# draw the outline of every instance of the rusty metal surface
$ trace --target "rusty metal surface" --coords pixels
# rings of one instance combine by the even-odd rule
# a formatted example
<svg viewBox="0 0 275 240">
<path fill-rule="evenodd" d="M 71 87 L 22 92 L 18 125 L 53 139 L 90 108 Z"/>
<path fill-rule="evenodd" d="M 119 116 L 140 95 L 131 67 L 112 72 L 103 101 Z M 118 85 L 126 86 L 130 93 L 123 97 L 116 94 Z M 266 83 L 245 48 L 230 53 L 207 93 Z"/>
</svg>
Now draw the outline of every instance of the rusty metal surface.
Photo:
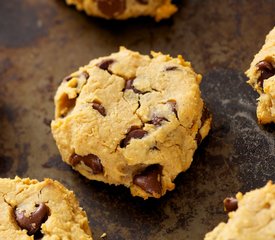
<svg viewBox="0 0 275 240">
<path fill-rule="evenodd" d="M 106 21 L 88 17 L 65 5 L 62 0 L 14 0 L 1 2 L 0 15 L 0 177 L 12 177 L 16 176 L 36 178 L 41 180 L 45 177 L 56 179 L 75 192 L 83 207 L 87 211 L 95 239 L 98 239 L 103 232 L 107 232 L 107 239 L 148 239 L 152 240 L 173 239 L 200 239 L 219 222 L 226 219 L 222 206 L 222 199 L 239 191 L 245 191 L 264 185 L 269 178 L 275 180 L 275 133 L 274 126 L 263 127 L 257 125 L 255 115 L 255 105 L 257 94 L 245 83 L 246 79 L 243 73 L 249 66 L 250 62 L 263 43 L 265 36 L 275 23 L 275 1 L 271 0 L 248 1 L 198 0 L 186 0 L 179 4 L 179 12 L 169 20 L 157 23 L 147 17 L 121 22 Z M 53 96 L 61 79 L 91 59 L 117 51 L 120 44 L 147 54 L 151 49 L 174 55 L 181 54 L 193 63 L 195 70 L 203 74 L 202 93 L 214 117 L 213 129 L 196 154 L 191 168 L 176 179 L 177 188 L 159 200 L 144 201 L 130 196 L 129 190 L 123 187 L 113 187 L 101 183 L 89 181 L 75 172 L 61 160 L 51 134 L 49 125 L 54 113 Z"/>
</svg>

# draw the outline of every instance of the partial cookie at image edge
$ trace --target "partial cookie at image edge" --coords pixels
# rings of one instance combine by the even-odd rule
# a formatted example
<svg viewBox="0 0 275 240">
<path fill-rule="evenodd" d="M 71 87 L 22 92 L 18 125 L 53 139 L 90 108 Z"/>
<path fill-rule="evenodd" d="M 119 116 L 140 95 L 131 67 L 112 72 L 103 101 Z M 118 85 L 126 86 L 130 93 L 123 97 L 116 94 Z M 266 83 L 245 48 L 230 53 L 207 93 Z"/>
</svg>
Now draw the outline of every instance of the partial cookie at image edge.
<svg viewBox="0 0 275 240">
<path fill-rule="evenodd" d="M 1 209 L 0 220 L 1 224 L 0 229 L 0 239 L 26 240 L 37 239 L 60 239 L 66 238 L 74 240 L 92 240 L 91 232 L 86 214 L 79 204 L 73 192 L 67 189 L 57 181 L 50 179 L 46 179 L 40 182 L 34 179 L 14 177 L 14 179 L 4 178 L 0 178 L 0 211 Z"/>
</svg>

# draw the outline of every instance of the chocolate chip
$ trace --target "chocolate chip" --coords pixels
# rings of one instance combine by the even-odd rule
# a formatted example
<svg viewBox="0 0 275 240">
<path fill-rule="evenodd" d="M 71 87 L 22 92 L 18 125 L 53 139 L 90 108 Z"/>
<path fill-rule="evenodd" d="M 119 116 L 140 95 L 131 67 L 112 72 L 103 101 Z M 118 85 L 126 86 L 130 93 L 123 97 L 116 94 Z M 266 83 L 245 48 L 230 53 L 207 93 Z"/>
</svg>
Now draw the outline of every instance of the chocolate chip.
<svg viewBox="0 0 275 240">
<path fill-rule="evenodd" d="M 271 63 L 267 61 L 263 60 L 265 61 L 261 61 L 256 65 L 261 73 L 261 74 L 257 81 L 260 87 L 263 87 L 263 84 L 264 80 L 269 78 L 273 76 L 274 74 L 275 76 L 275 69 Z"/>
<path fill-rule="evenodd" d="M 82 74 L 86 79 L 86 81 L 89 77 L 90 76 L 88 72 L 87 71 L 83 71 Z"/>
<path fill-rule="evenodd" d="M 97 64 L 98 67 L 103 70 L 109 71 L 109 66 L 113 64 L 114 62 L 114 60 L 112 59 L 106 59 L 104 60 L 100 63 Z"/>
<path fill-rule="evenodd" d="M 122 14 L 126 9 L 126 0 L 95 0 L 97 1 L 98 9 L 105 15 L 109 17 L 113 17 L 116 15 Z"/>
<path fill-rule="evenodd" d="M 68 76 L 64 78 L 63 81 L 63 82 L 67 82 L 73 78 L 72 76 Z"/>
<path fill-rule="evenodd" d="M 47 219 L 49 215 L 49 208 L 44 204 L 46 203 L 41 203 L 36 205 L 37 209 L 28 216 L 25 215 L 25 210 L 21 211 L 18 209 L 15 210 L 15 212 L 16 220 L 21 229 L 25 229 L 28 231 L 28 235 L 32 235 L 39 231 L 39 230 L 41 226 Z"/>
<path fill-rule="evenodd" d="M 103 172 L 103 167 L 101 163 L 101 161 L 96 155 L 92 154 L 86 155 L 87 156 L 82 156 L 75 154 L 73 154 L 70 158 L 70 164 L 71 162 L 72 166 L 76 166 L 78 164 L 82 161 L 84 164 L 92 169 L 93 174 L 99 174 Z"/>
<path fill-rule="evenodd" d="M 224 202 L 224 207 L 227 213 L 228 212 L 236 211 L 238 207 L 238 200 L 235 198 L 229 197 L 231 198 L 228 198 L 224 199 L 223 204 Z"/>
<path fill-rule="evenodd" d="M 125 138 L 121 141 L 120 146 L 121 148 L 122 146 L 122 148 L 127 146 L 132 138 L 136 139 L 140 139 L 144 137 L 148 132 L 142 129 L 138 128 L 134 126 L 133 126 L 127 134 Z"/>
<path fill-rule="evenodd" d="M 125 86 L 125 90 L 129 89 L 127 90 L 132 90 L 136 93 L 141 94 L 143 93 L 137 89 L 133 86 L 134 79 L 128 79 L 130 80 L 126 80 Z"/>
<path fill-rule="evenodd" d="M 158 165 L 152 165 L 148 167 L 140 174 L 134 176 L 133 183 L 138 186 L 145 191 L 151 194 L 155 193 L 160 194 L 161 194 L 162 190 L 161 178 L 162 170 L 162 166 Z"/>
<path fill-rule="evenodd" d="M 176 66 L 169 66 L 168 68 L 167 66 L 165 70 L 168 71 L 173 71 L 178 69 L 178 67 Z"/>
<path fill-rule="evenodd" d="M 174 112 L 177 118 L 178 118 L 177 109 L 177 104 L 175 100 L 170 100 L 166 103 L 170 104 L 171 107 L 173 112 Z"/>
<path fill-rule="evenodd" d="M 97 110 L 101 115 L 105 117 L 106 115 L 106 111 L 104 107 L 103 107 L 101 103 L 97 102 L 93 102 L 92 105 L 93 109 Z"/>
<path fill-rule="evenodd" d="M 163 117 L 153 116 L 151 120 L 150 122 L 149 120 L 149 123 L 154 125 L 159 126 L 161 125 L 161 122 L 165 121 L 169 121 L 167 119 Z"/>
<path fill-rule="evenodd" d="M 34 240 L 42 240 L 44 236 L 44 235 L 40 230 L 38 231 L 34 234 Z"/>
<path fill-rule="evenodd" d="M 136 0 L 138 3 L 146 5 L 147 3 L 148 5 L 149 0 Z"/>
</svg>

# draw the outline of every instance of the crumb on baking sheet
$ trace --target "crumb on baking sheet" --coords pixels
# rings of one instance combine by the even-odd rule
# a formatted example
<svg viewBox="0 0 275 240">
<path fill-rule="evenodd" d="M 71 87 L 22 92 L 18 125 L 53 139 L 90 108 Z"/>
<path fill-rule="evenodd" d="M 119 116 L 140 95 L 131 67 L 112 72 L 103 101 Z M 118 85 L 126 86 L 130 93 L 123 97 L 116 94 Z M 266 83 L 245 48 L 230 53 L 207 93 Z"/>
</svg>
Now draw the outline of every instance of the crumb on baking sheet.
<svg viewBox="0 0 275 240">
<path fill-rule="evenodd" d="M 104 233 L 100 236 L 100 238 L 104 238 L 108 235 L 105 233 Z"/>
</svg>

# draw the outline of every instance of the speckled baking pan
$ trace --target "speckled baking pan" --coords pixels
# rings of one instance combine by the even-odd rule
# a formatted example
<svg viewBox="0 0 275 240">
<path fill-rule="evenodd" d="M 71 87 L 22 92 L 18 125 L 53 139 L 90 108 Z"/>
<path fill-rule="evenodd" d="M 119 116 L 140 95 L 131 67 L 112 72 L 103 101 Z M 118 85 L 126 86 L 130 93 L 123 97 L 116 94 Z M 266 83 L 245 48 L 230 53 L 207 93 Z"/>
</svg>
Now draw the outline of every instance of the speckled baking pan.
<svg viewBox="0 0 275 240">
<path fill-rule="evenodd" d="M 245 191 L 264 185 L 268 179 L 275 180 L 275 126 L 258 126 L 255 113 L 257 94 L 245 83 L 246 79 L 243 73 L 248 67 L 254 55 L 260 48 L 268 32 L 275 24 L 275 1 L 270 0 L 248 1 L 196 0 L 179 2 L 179 11 L 173 18 L 156 24 L 151 18 L 143 18 L 120 22 L 109 21 L 92 18 L 78 12 L 72 7 L 67 7 L 63 0 L 24 0 L 2 1 L 0 11 L 0 177 L 22 176 L 41 179 L 49 177 L 59 180 L 75 192 L 90 219 L 95 239 L 99 239 L 103 232 L 107 233 L 107 239 L 155 240 L 170 239 L 200 239 L 219 222 L 226 219 L 222 206 L 222 199 L 239 191 Z M 62 162 L 50 132 L 49 125 L 54 112 L 53 97 L 60 80 L 79 66 L 86 64 L 90 59 L 116 52 L 121 45 L 147 54 L 151 49 L 174 55 L 183 54 L 186 59 L 192 61 L 195 70 L 203 74 L 202 93 L 214 117 L 213 129 L 196 154 L 191 168 L 176 179 L 177 188 L 159 200 L 144 201 L 130 196 L 129 190 L 123 187 L 113 187 L 100 183 L 88 181 Z"/>
</svg>

